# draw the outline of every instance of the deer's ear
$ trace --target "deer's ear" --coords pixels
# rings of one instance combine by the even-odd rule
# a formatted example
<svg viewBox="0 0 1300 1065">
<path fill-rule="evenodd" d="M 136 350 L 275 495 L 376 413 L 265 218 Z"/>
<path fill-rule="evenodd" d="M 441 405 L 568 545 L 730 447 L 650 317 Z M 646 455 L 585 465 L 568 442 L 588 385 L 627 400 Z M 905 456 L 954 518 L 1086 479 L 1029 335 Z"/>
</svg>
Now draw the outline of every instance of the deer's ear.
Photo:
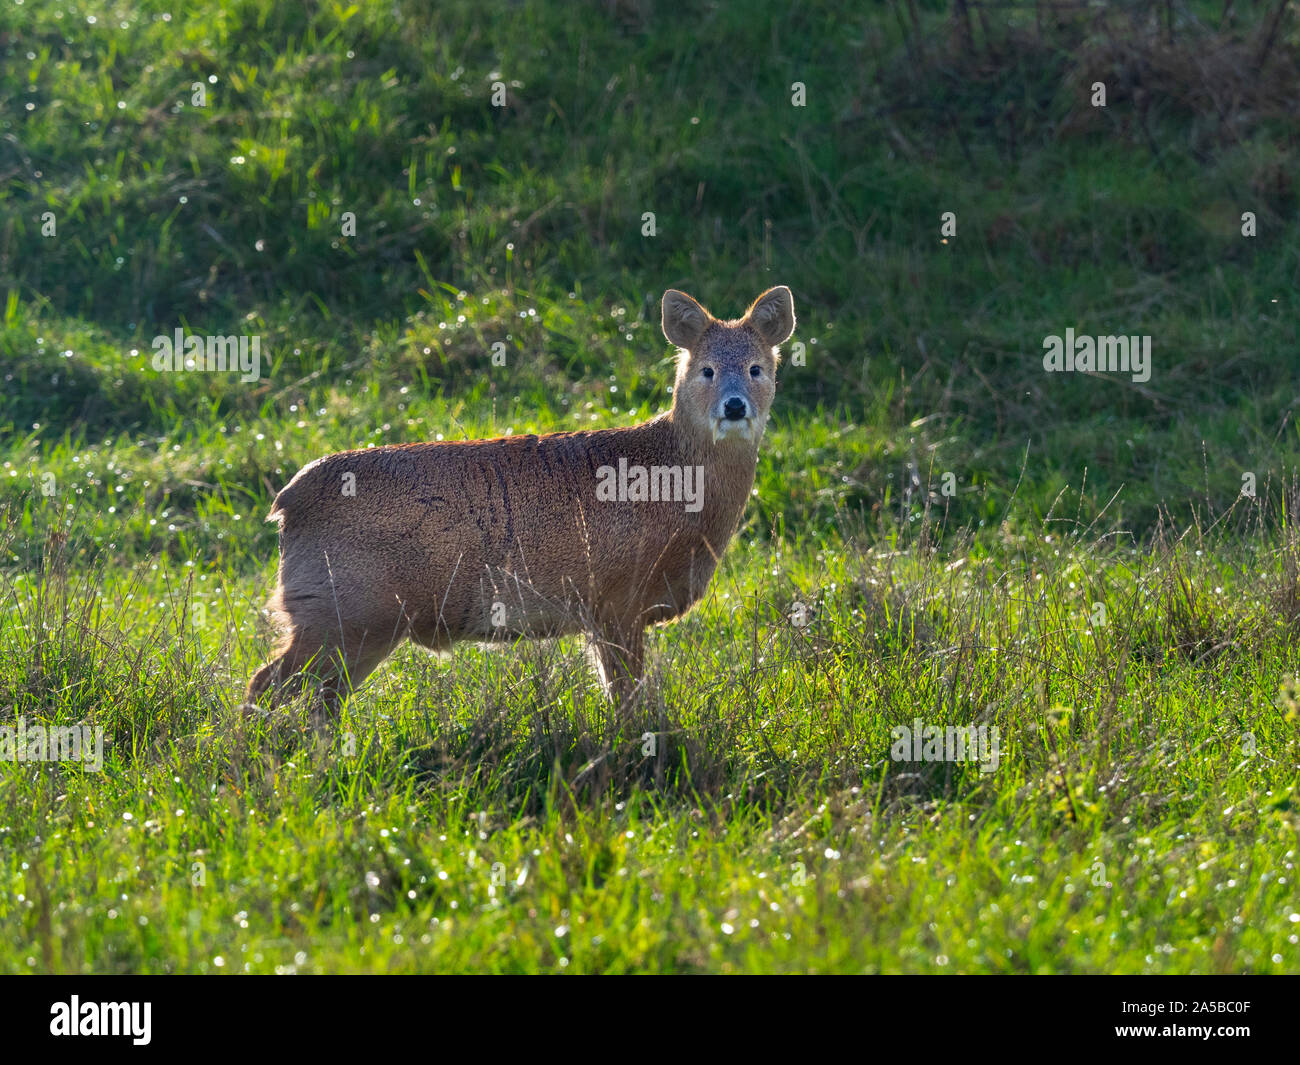
<svg viewBox="0 0 1300 1065">
<path fill-rule="evenodd" d="M 760 335 L 766 343 L 775 346 L 784 342 L 792 335 L 796 323 L 791 290 L 785 286 L 777 286 L 763 293 L 751 306 L 747 312 L 745 319 Z"/>
<path fill-rule="evenodd" d="M 680 347 L 692 348 L 710 323 L 711 317 L 708 311 L 686 293 L 669 288 L 662 298 L 662 327 L 665 337 L 672 343 Z"/>
</svg>

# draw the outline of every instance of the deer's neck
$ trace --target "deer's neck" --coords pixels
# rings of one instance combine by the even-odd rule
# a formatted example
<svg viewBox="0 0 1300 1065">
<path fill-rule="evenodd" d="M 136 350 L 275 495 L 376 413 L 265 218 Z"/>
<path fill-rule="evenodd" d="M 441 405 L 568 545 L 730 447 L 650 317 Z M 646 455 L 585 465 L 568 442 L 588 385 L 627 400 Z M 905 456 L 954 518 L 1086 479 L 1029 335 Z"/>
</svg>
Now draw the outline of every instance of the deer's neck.
<svg viewBox="0 0 1300 1065">
<path fill-rule="evenodd" d="M 720 550 L 734 531 L 742 515 L 752 490 L 757 466 L 758 440 L 725 439 L 716 443 L 708 436 L 692 432 L 671 410 L 645 425 L 654 435 L 662 453 L 673 456 L 668 462 L 703 470 L 703 507 L 699 514 L 701 526 L 711 543 Z"/>
</svg>

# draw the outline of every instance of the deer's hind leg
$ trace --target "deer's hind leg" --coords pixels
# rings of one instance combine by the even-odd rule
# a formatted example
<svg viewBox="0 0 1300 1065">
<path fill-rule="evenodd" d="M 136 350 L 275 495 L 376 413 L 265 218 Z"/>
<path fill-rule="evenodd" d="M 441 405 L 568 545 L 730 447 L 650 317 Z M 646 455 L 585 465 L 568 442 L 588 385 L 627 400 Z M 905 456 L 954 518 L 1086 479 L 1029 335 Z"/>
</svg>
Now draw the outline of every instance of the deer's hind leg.
<svg viewBox="0 0 1300 1065">
<path fill-rule="evenodd" d="M 294 628 L 279 650 L 278 656 L 255 673 L 248 686 L 244 702 L 273 709 L 307 690 L 312 693 L 311 710 L 313 718 L 335 719 L 341 704 L 390 653 L 397 640 L 377 637 L 373 633 L 357 632 L 346 633 Z"/>
</svg>

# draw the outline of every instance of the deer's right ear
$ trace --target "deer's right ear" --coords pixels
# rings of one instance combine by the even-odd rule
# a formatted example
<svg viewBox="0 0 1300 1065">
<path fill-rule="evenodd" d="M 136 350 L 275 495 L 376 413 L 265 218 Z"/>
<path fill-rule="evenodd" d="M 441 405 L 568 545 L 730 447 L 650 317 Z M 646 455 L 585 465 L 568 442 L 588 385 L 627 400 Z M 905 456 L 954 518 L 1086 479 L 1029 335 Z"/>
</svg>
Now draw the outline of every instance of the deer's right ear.
<svg viewBox="0 0 1300 1065">
<path fill-rule="evenodd" d="M 662 327 L 665 337 L 672 343 L 680 347 L 692 348 L 709 324 L 711 316 L 703 307 L 687 294 L 670 288 L 665 292 L 662 302 Z"/>
</svg>

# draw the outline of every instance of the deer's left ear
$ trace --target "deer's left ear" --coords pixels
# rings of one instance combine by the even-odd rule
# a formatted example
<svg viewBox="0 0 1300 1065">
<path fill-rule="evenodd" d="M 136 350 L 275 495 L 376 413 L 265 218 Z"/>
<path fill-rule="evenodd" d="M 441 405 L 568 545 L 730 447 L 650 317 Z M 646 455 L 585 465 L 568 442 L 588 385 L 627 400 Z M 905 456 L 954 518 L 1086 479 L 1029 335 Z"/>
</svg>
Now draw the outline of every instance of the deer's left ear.
<svg viewBox="0 0 1300 1065">
<path fill-rule="evenodd" d="M 796 323 L 791 290 L 785 286 L 777 286 L 762 294 L 751 306 L 747 312 L 744 321 L 756 329 L 765 342 L 775 347 L 785 341 L 792 335 Z"/>
</svg>

